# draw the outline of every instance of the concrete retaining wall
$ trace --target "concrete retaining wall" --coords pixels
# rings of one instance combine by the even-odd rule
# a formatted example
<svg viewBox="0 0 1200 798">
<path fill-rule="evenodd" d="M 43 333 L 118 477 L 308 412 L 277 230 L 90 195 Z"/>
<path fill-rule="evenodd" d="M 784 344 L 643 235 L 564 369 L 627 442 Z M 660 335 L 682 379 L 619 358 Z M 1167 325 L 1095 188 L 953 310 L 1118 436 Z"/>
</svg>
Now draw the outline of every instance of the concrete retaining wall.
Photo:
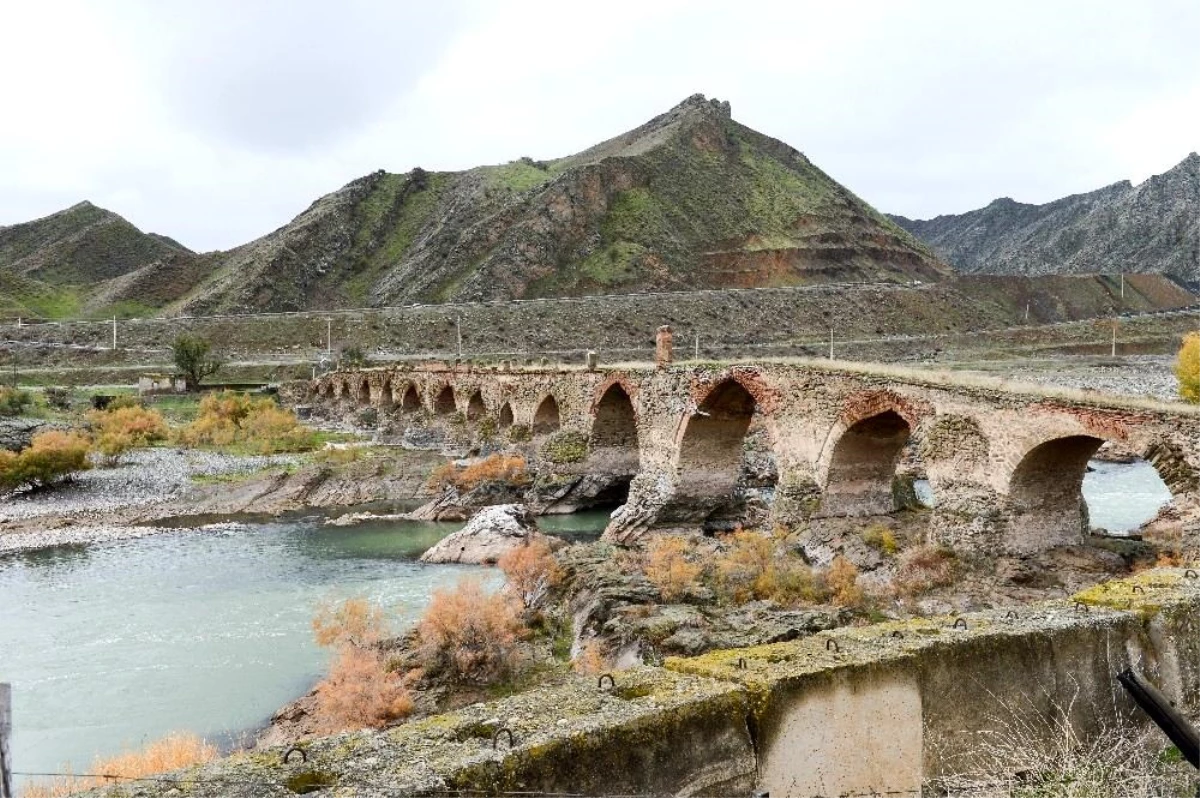
<svg viewBox="0 0 1200 798">
<path fill-rule="evenodd" d="M 1080 593 L 1075 600 L 967 615 L 842 629 L 797 641 L 667 660 L 665 667 L 618 672 L 614 690 L 585 677 L 380 732 L 352 733 L 306 743 L 307 763 L 282 764 L 282 749 L 243 755 L 177 774 L 177 780 L 137 786 L 137 795 L 225 796 L 292 795 L 285 782 L 307 771 L 333 783 L 324 795 L 439 794 L 453 791 L 654 794 L 748 794 L 753 790 L 800 796 L 881 792 L 916 795 L 932 777 L 975 772 L 978 747 L 1015 724 L 1050 734 L 1061 716 L 1084 741 L 1104 726 L 1142 721 L 1114 678 L 1127 665 L 1142 671 L 1187 713 L 1200 713 L 1200 583 L 1177 569 L 1159 569 Z M 134 788 L 116 785 L 96 794 L 131 795 Z"/>
</svg>

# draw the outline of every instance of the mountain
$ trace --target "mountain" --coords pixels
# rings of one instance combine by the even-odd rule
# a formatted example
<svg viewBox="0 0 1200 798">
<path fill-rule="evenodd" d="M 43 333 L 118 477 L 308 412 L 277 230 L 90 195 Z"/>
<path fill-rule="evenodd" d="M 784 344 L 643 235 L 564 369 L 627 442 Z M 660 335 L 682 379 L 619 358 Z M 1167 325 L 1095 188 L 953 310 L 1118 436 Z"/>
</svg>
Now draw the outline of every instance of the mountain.
<svg viewBox="0 0 1200 798">
<path fill-rule="evenodd" d="M 1200 284 L 1200 156 L 1193 152 L 1177 166 L 1136 186 L 1126 180 L 1089 193 L 1066 197 L 1043 205 L 1031 205 L 1004 198 L 969 213 L 918 220 L 893 215 L 890 219 L 932 246 L 939 255 L 961 272 L 1003 275 L 1034 275 L 1084 273 L 1164 273 L 1190 285 Z"/>
<path fill-rule="evenodd" d="M 170 304 L 169 311 L 195 313 L 487 300 L 680 289 L 791 285 L 820 282 L 938 280 L 950 272 L 927 247 L 830 178 L 795 149 L 731 120 L 729 105 L 696 95 L 638 128 L 572 156 L 550 161 L 521 160 L 457 172 L 372 173 L 318 200 L 291 223 L 249 244 L 205 258 L 204 278 Z M 111 299 L 133 294 L 165 296 L 183 280 L 181 268 L 157 264 L 128 277 Z"/>
<path fill-rule="evenodd" d="M 181 257 L 193 258 L 191 251 L 165 236 L 144 233 L 119 215 L 84 201 L 64 210 L 34 221 L 8 226 L 0 226 L 0 314 L 33 316 L 74 314 L 80 311 L 96 286 L 154 263 Z"/>
</svg>

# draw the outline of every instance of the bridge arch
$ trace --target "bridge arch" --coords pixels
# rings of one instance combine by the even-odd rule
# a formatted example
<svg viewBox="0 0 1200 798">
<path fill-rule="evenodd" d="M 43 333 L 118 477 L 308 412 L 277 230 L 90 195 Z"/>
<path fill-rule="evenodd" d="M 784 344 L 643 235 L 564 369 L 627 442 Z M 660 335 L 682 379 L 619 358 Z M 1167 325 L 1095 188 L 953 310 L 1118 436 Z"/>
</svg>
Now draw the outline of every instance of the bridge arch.
<svg viewBox="0 0 1200 798">
<path fill-rule="evenodd" d="M 538 405 L 533 417 L 532 433 L 536 435 L 549 434 L 559 430 L 561 426 L 561 414 L 559 404 L 554 394 L 548 394 Z"/>
<path fill-rule="evenodd" d="M 406 385 L 401 396 L 400 403 L 401 411 L 405 413 L 412 413 L 421 410 L 421 400 L 417 387 L 409 381 Z"/>
<path fill-rule="evenodd" d="M 370 388 L 368 376 L 364 375 L 358 379 L 353 398 L 360 405 L 370 405 Z"/>
<path fill-rule="evenodd" d="M 901 455 L 920 419 L 920 412 L 906 399 L 890 391 L 874 391 L 850 398 L 827 438 L 821 460 L 824 464 L 824 493 L 819 514 L 825 516 L 856 516 L 888 514 L 898 509 L 893 487 Z"/>
<path fill-rule="evenodd" d="M 738 381 L 730 376 L 713 386 L 686 422 L 681 435 L 677 464 L 678 484 L 677 495 L 691 499 L 707 496 L 720 503 L 732 498 L 739 478 L 743 459 L 743 443 L 757 408 L 755 397 Z"/>
<path fill-rule="evenodd" d="M 629 393 L 621 383 L 613 381 L 604 391 L 593 407 L 593 418 L 589 442 L 593 460 L 606 470 L 631 476 L 637 473 L 639 462 L 639 444 L 636 413 Z"/>
<path fill-rule="evenodd" d="M 501 430 L 505 430 L 511 427 L 514 422 L 514 413 L 510 402 L 505 401 L 500 409 L 498 413 L 498 425 Z"/>
<path fill-rule="evenodd" d="M 340 383 L 340 389 L 337 396 L 339 399 L 346 400 L 351 400 L 353 397 L 353 393 L 350 379 L 343 379 Z"/>
<path fill-rule="evenodd" d="M 1008 530 L 1005 541 L 1006 548 L 1017 550 L 1036 550 L 1059 544 L 1077 543 L 1088 529 L 1088 510 L 1081 490 L 1088 462 L 1104 442 L 1102 438 L 1084 434 L 1075 434 L 1050 439 L 1036 444 L 1023 453 L 1008 479 Z"/>
<path fill-rule="evenodd" d="M 465 418 L 469 421 L 477 421 L 482 419 L 486 414 L 486 407 L 481 390 L 476 390 L 469 399 Z"/>
<path fill-rule="evenodd" d="M 453 387 L 449 384 L 445 385 L 436 393 L 433 404 L 433 409 L 436 415 L 448 415 L 453 414 L 456 410 L 456 402 L 455 393 Z"/>
</svg>

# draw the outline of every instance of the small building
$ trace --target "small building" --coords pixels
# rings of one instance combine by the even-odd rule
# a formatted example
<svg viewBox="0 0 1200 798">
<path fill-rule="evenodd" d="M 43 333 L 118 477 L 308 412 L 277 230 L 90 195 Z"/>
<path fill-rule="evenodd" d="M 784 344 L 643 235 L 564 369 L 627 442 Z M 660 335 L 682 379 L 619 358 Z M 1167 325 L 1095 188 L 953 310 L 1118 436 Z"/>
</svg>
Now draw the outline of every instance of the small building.
<svg viewBox="0 0 1200 798">
<path fill-rule="evenodd" d="M 186 393 L 186 382 L 184 378 L 177 375 L 155 374 L 144 374 L 139 377 L 138 384 L 138 395 L 169 393 Z"/>
</svg>

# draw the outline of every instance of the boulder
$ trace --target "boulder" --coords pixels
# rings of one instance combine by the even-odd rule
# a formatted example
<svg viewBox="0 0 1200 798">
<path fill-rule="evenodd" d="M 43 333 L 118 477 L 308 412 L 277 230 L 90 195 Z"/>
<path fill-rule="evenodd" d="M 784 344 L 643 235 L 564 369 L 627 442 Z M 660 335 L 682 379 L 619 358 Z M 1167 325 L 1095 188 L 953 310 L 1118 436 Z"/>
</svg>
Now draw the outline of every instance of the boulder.
<svg viewBox="0 0 1200 798">
<path fill-rule="evenodd" d="M 495 564 L 500 557 L 508 551 L 535 539 L 558 542 L 537 530 L 534 518 L 525 506 L 517 504 L 506 504 L 487 507 L 479 511 L 464 528 L 448 536 L 425 552 L 420 559 L 424 563 Z"/>
</svg>

